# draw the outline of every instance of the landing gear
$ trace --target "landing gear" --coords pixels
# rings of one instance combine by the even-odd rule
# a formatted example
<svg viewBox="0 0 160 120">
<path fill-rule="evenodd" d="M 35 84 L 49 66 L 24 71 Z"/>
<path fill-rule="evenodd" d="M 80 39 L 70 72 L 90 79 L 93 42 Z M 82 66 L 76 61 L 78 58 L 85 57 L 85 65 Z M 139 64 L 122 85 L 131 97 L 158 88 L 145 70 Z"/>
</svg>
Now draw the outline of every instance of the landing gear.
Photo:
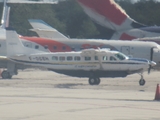
<svg viewBox="0 0 160 120">
<path fill-rule="evenodd" d="M 1 73 L 2 79 L 11 79 L 12 78 L 12 74 L 11 76 L 10 73 L 7 71 L 5 70 Z"/>
<path fill-rule="evenodd" d="M 99 78 L 93 77 L 95 78 L 89 78 L 89 84 L 92 85 L 99 85 L 100 83 L 100 78 Z"/>
<path fill-rule="evenodd" d="M 140 79 L 139 81 L 139 85 L 142 86 L 146 85 L 145 84 L 145 80 L 144 79 Z"/>
<path fill-rule="evenodd" d="M 143 79 L 143 75 L 141 73 L 140 76 L 141 74 L 141 79 L 139 80 L 139 84 L 140 86 L 144 86 L 146 81 Z"/>
</svg>

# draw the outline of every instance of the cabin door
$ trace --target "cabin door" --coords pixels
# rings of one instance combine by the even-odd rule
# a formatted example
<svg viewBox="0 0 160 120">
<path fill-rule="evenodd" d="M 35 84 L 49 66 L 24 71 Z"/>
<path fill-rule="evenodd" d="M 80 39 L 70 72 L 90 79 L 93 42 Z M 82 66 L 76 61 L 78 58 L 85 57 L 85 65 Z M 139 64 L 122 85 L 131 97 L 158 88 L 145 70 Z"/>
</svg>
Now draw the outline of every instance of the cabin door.
<svg viewBox="0 0 160 120">
<path fill-rule="evenodd" d="M 130 54 L 130 47 L 128 46 L 122 46 L 121 48 L 121 52 L 124 54 L 129 56 Z"/>
</svg>

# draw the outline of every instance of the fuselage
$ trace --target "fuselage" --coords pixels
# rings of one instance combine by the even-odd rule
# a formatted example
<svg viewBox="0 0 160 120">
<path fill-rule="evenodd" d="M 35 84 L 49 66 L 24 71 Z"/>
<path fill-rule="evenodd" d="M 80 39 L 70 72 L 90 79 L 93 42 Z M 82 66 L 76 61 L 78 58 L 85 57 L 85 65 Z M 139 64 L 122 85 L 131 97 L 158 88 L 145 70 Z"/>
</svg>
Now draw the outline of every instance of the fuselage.
<svg viewBox="0 0 160 120">
<path fill-rule="evenodd" d="M 119 51 L 130 57 L 139 58 L 143 58 L 155 61 L 158 64 L 154 67 L 159 70 L 160 66 L 160 49 L 159 45 L 153 42 L 149 42 L 133 41 L 128 41 L 112 40 L 108 41 L 110 40 L 90 39 L 71 39 L 67 40 L 63 39 L 55 39 L 57 40 L 43 38 L 33 37 L 20 37 L 24 45 L 24 46 L 32 48 L 41 50 L 42 51 L 60 52 L 75 51 L 79 51 L 83 49 L 92 48 L 110 48 L 108 49 Z M 1 44 L 0 51 L 1 56 L 6 56 L 6 42 L 5 40 L 1 40 L 0 43 Z"/>
<path fill-rule="evenodd" d="M 47 53 L 49 52 L 43 53 L 45 52 L 39 53 L 34 53 L 34 49 L 32 54 L 31 54 L 23 56 L 13 56 L 9 57 L 12 61 L 26 65 L 28 65 L 45 68 L 54 71 L 68 75 L 72 76 L 81 77 L 90 77 L 90 71 L 94 72 L 94 76 L 96 74 L 97 77 L 124 77 L 130 74 L 133 74 L 138 72 L 142 72 L 148 69 L 151 62 L 145 59 L 130 59 L 125 55 L 117 51 L 111 51 L 104 49 L 99 50 L 91 49 L 87 49 L 77 52 L 67 52 Z M 109 73 L 113 73 L 116 72 L 116 74 L 107 74 Z"/>
</svg>

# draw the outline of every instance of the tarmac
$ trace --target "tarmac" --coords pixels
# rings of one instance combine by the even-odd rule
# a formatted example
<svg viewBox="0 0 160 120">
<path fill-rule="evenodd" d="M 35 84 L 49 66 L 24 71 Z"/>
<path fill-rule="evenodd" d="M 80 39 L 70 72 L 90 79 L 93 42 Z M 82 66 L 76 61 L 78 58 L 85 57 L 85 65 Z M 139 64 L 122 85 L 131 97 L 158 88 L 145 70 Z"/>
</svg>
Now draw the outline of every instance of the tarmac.
<svg viewBox="0 0 160 120">
<path fill-rule="evenodd" d="M 4 80 L 0 79 L 0 120 L 160 120 L 160 101 L 156 101 L 154 100 L 156 88 L 157 84 L 160 83 L 160 72 L 154 71 L 149 74 L 145 73 L 144 76 L 146 82 L 145 86 L 139 86 L 139 82 L 140 76 L 137 74 L 131 75 L 124 78 L 101 78 L 101 84 L 97 86 L 92 86 L 88 84 L 88 78 L 76 78 L 63 75 L 55 73 L 50 71 L 32 70 L 26 70 L 24 71 L 19 71 L 18 75 L 13 77 L 11 80 Z"/>
</svg>

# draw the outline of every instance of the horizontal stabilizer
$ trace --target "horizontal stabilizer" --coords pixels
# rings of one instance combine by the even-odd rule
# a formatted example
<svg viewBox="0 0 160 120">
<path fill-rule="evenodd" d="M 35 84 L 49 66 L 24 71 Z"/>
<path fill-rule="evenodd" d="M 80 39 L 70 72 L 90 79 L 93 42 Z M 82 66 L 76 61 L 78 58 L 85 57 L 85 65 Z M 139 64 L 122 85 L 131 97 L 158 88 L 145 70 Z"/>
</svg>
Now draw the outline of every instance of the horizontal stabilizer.
<svg viewBox="0 0 160 120">
<path fill-rule="evenodd" d="M 59 0 L 38 0 L 40 1 L 36 0 L 7 0 L 7 3 L 22 3 L 35 4 L 57 4 Z M 0 0 L 0 2 L 3 2 L 3 0 Z"/>
<path fill-rule="evenodd" d="M 40 36 L 38 37 L 51 38 L 56 38 L 63 39 L 61 38 L 65 39 L 69 39 L 68 38 L 58 31 L 46 23 L 42 20 L 38 19 L 30 19 L 28 20 L 29 22 L 33 28 L 34 29 L 30 29 L 30 30 L 35 32 Z"/>
</svg>

